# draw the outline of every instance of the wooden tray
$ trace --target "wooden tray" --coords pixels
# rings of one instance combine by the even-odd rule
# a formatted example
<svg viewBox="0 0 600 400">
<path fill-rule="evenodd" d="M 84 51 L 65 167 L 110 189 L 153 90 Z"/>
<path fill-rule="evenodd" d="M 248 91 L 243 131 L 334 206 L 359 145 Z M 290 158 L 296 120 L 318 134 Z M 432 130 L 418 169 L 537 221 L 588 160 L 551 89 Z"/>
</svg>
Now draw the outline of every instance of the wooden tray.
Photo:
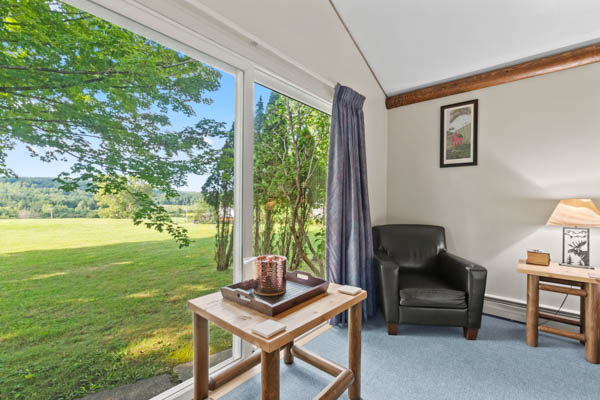
<svg viewBox="0 0 600 400">
<path fill-rule="evenodd" d="M 260 296 L 253 293 L 256 286 L 256 280 L 249 280 L 221 288 L 221 293 L 224 298 L 256 310 L 266 315 L 273 316 L 278 314 L 322 293 L 326 292 L 329 286 L 329 282 L 314 277 L 307 273 L 297 272 L 286 272 L 286 291 L 283 295 L 277 296 Z"/>
</svg>

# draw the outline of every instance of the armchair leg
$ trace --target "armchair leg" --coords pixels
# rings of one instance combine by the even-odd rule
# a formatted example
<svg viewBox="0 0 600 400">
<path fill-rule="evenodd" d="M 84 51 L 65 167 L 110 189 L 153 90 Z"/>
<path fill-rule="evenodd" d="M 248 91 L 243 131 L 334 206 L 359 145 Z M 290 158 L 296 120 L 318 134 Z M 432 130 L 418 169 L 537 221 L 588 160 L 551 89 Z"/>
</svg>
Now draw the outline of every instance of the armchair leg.
<svg viewBox="0 0 600 400">
<path fill-rule="evenodd" d="M 397 335 L 398 333 L 398 324 L 388 323 L 387 322 L 387 327 L 388 335 Z"/>
<path fill-rule="evenodd" d="M 478 329 L 476 328 L 468 328 L 464 327 L 463 330 L 464 337 L 468 340 L 476 340 L 478 332 Z"/>
</svg>

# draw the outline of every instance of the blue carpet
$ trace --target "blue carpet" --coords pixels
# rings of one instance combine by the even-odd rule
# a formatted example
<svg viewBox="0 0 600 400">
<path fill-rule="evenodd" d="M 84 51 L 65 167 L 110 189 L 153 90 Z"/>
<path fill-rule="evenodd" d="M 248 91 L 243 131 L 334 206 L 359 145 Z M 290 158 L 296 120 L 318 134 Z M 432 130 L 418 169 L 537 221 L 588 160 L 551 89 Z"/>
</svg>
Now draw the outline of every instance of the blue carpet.
<svg viewBox="0 0 600 400">
<path fill-rule="evenodd" d="M 388 336 L 382 317 L 363 325 L 362 381 L 362 398 L 370 400 L 389 399 L 530 399 L 600 399 L 600 365 L 589 364 L 584 357 L 584 346 L 576 341 L 540 333 L 538 348 L 525 345 L 525 325 L 493 317 L 484 316 L 478 339 L 474 341 L 466 341 L 462 335 L 462 328 L 437 327 L 408 325 L 400 326 L 398 336 Z M 333 379 L 314 367 L 296 359 L 293 365 L 281 364 L 281 400 L 310 400 Z M 347 329 L 335 327 L 306 344 L 306 348 L 343 365 L 347 364 Z M 257 375 L 222 398 L 229 400 L 260 399 L 260 375 Z M 348 399 L 346 393 L 340 398 Z"/>
</svg>

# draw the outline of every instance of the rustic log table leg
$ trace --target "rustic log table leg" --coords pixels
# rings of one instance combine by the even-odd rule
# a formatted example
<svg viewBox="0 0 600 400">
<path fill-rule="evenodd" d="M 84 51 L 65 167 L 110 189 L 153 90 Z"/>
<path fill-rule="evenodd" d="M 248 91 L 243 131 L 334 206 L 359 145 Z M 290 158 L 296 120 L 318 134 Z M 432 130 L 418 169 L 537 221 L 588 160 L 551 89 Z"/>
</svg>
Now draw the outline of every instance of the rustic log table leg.
<svg viewBox="0 0 600 400">
<path fill-rule="evenodd" d="M 361 355 L 362 312 L 362 303 L 358 303 L 350 308 L 349 313 L 349 326 L 348 333 L 349 347 L 348 352 L 349 368 L 353 373 L 354 377 L 354 381 L 348 389 L 348 396 L 350 400 L 360 400 Z"/>
<path fill-rule="evenodd" d="M 584 297 L 580 297 L 580 333 L 583 333 L 585 336 L 585 306 L 586 298 Z M 585 284 L 581 284 L 581 289 L 585 289 Z M 585 341 L 580 341 L 580 343 L 585 344 Z"/>
<path fill-rule="evenodd" d="M 262 400 L 279 400 L 280 392 L 280 378 L 279 374 L 280 358 L 280 351 L 278 350 L 268 353 L 263 350 L 261 354 L 261 384 Z"/>
<path fill-rule="evenodd" d="M 193 317 L 194 341 L 194 353 L 193 357 L 194 375 L 194 400 L 204 400 L 208 398 L 209 388 L 209 338 L 208 321 L 194 312 Z"/>
<path fill-rule="evenodd" d="M 526 335 L 526 342 L 529 346 L 536 347 L 538 346 L 538 329 L 539 307 L 539 277 L 534 275 L 528 274 L 527 277 L 527 304 Z"/>
<path fill-rule="evenodd" d="M 285 345 L 283 350 L 284 354 L 284 360 L 285 364 L 292 364 L 294 360 L 294 357 L 292 353 L 292 348 L 294 345 L 293 341 Z"/>
<path fill-rule="evenodd" d="M 248 357 L 230 365 L 209 377 L 209 390 L 215 390 L 249 370 L 261 362 L 261 353 L 257 351 L 253 353 Z"/>
<path fill-rule="evenodd" d="M 596 364 L 600 363 L 599 350 L 599 328 L 600 328 L 598 319 L 599 317 L 599 300 L 598 285 L 593 283 L 585 283 L 586 294 L 585 315 L 585 340 L 586 360 L 592 363 Z"/>
</svg>

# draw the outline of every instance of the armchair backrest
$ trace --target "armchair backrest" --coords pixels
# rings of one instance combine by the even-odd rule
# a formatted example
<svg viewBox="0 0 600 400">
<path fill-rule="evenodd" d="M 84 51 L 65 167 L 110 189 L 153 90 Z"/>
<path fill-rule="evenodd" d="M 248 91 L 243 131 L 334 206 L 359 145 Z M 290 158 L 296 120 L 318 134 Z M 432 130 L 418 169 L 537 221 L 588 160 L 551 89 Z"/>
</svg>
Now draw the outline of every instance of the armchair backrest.
<svg viewBox="0 0 600 400">
<path fill-rule="evenodd" d="M 445 232 L 444 228 L 440 226 L 407 224 L 393 224 L 373 227 L 373 231 L 374 251 L 383 253 L 389 255 L 400 267 L 419 271 L 433 269 L 437 264 L 437 256 L 441 250 L 446 249 Z"/>
</svg>

